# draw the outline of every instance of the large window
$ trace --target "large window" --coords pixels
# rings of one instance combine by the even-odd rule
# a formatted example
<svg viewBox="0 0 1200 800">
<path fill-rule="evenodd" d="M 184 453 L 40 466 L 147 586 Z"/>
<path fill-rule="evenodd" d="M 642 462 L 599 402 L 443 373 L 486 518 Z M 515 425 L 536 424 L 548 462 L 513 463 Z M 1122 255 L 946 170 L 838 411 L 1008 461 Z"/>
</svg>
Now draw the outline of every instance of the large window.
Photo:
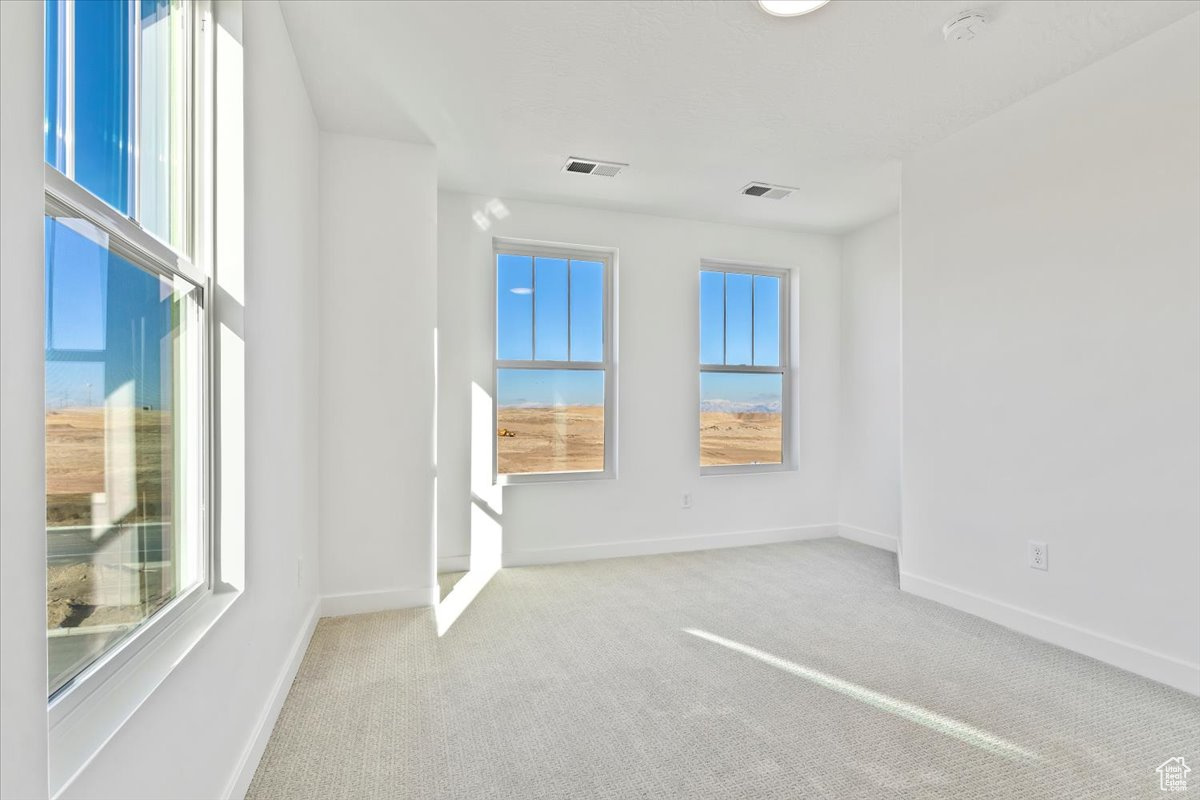
<svg viewBox="0 0 1200 800">
<path fill-rule="evenodd" d="M 611 316 L 611 255 L 606 251 L 549 249 L 496 242 L 495 258 L 496 314 L 496 381 L 495 385 L 496 473 L 511 480 L 526 476 L 542 479 L 555 476 L 590 477 L 613 474 L 612 434 L 613 426 L 612 402 L 613 390 Z"/>
<path fill-rule="evenodd" d="M 58 694 L 86 672 L 104 669 L 109 655 L 138 640 L 137 633 L 183 609 L 209 585 L 209 539 L 205 514 L 207 483 L 207 278 L 192 261 L 196 236 L 194 147 L 198 116 L 193 98 L 195 6 L 180 0 L 47 0 L 45 7 L 45 155 L 48 166 L 45 191 L 45 400 L 48 692 Z"/>
<path fill-rule="evenodd" d="M 699 419 L 700 465 L 705 472 L 743 471 L 784 466 L 788 460 L 788 275 L 781 271 L 713 264 L 704 264 L 700 273 L 700 386 Z"/>
</svg>

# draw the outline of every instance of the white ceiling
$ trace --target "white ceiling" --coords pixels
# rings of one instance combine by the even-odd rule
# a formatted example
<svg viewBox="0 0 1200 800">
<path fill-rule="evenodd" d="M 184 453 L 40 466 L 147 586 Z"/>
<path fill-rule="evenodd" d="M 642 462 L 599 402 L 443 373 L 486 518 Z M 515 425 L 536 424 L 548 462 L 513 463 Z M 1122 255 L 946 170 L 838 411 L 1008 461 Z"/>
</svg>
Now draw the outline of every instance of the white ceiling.
<svg viewBox="0 0 1200 800">
<path fill-rule="evenodd" d="M 764 226 L 845 231 L 896 210 L 899 193 L 899 159 L 1200 8 L 1200 3 L 1150 0 L 1005 2 L 835 0 L 811 15 L 787 19 L 766 16 L 749 0 L 718 2 L 320 2 L 283 0 L 283 13 L 322 129 L 436 144 L 442 187 L 483 194 Z M 944 43 L 940 26 L 957 11 L 982 7 L 992 20 L 980 37 L 969 43 Z M 617 178 L 592 178 L 559 171 L 568 155 L 630 163 Z M 798 187 L 799 191 L 780 201 L 739 196 L 738 189 L 753 180 Z"/>
</svg>

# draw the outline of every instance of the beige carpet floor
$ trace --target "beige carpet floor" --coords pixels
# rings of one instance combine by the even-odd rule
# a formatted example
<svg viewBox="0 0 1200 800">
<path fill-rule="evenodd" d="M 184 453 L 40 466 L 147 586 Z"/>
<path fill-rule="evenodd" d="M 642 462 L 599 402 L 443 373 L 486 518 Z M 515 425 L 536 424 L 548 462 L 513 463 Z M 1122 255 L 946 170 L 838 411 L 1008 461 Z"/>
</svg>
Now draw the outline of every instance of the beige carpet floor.
<svg viewBox="0 0 1200 800">
<path fill-rule="evenodd" d="M 431 610 L 414 610 L 321 620 L 249 791 L 249 798 L 516 798 L 1160 798 L 1156 766 L 1173 756 L 1186 756 L 1200 797 L 1200 699 L 897 590 L 896 559 L 888 553 L 836 538 L 811 542 L 502 570 L 443 637 L 437 637 Z"/>
</svg>

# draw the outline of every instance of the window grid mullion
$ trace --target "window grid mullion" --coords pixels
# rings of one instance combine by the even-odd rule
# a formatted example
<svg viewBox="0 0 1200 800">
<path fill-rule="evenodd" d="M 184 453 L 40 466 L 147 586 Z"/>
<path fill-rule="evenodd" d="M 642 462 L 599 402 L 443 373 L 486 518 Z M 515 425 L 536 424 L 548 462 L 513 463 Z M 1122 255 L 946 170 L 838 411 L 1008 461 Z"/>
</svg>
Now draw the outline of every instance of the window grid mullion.
<svg viewBox="0 0 1200 800">
<path fill-rule="evenodd" d="M 46 170 L 46 211 L 59 215 L 71 215 L 80 217 L 110 237 L 109 245 L 133 262 L 167 277 L 179 277 L 203 289 L 206 282 L 203 273 L 193 262 L 182 256 L 137 225 L 129 218 L 55 170 Z"/>
<path fill-rule="evenodd" d="M 538 361 L 516 360 L 508 360 L 496 359 L 495 368 L 500 369 L 544 370 L 546 371 L 567 370 L 592 371 L 608 370 L 610 366 L 608 362 L 572 361 L 558 361 L 542 360 Z"/>
</svg>

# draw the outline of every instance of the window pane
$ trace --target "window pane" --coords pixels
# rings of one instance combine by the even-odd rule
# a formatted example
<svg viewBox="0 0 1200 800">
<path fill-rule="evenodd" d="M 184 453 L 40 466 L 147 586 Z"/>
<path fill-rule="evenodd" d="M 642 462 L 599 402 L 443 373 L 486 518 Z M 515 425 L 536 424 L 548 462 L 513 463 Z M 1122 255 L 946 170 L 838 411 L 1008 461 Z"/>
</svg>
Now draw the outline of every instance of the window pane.
<svg viewBox="0 0 1200 800">
<path fill-rule="evenodd" d="M 74 179 L 81 185 L 123 213 L 131 215 L 132 159 L 131 121 L 133 112 L 131 58 L 132 53 L 130 3 L 98 1 L 73 3 L 75 21 L 74 110 Z"/>
<path fill-rule="evenodd" d="M 598 370 L 500 369 L 497 375 L 497 469 L 500 474 L 598 471 L 604 470 L 604 371 Z"/>
<path fill-rule="evenodd" d="M 536 258 L 535 263 L 534 300 L 535 308 L 535 358 L 539 360 L 553 360 L 564 361 L 568 359 L 567 331 L 568 327 L 568 284 L 566 259 Z"/>
<path fill-rule="evenodd" d="M 173 599 L 203 579 L 203 540 L 199 519 L 201 477 L 200 388 L 200 310 L 193 288 L 181 281 L 178 286 L 129 262 L 106 248 L 103 234 L 80 219 L 47 219 L 45 229 L 48 294 L 45 402 L 48 679 L 52 693 Z"/>
<path fill-rule="evenodd" d="M 182 5 L 178 0 L 139 0 L 140 14 L 138 33 L 140 40 L 141 65 L 139 147 L 140 156 L 139 209 L 141 225 L 159 238 L 180 250 L 185 249 L 186 199 L 186 149 L 187 51 L 188 33 Z"/>
<path fill-rule="evenodd" d="M 782 464 L 782 374 L 702 372 L 700 376 L 701 389 L 700 412 L 700 466 L 760 464 Z"/>
<path fill-rule="evenodd" d="M 604 266 L 602 262 L 571 260 L 570 306 L 571 314 L 570 323 L 571 335 L 570 360 L 600 362 L 604 360 Z"/>
<path fill-rule="evenodd" d="M 754 276 L 754 361 L 755 365 L 779 366 L 779 300 L 780 280 L 775 276 Z"/>
<path fill-rule="evenodd" d="M 533 356 L 533 258 L 526 256 L 499 254 L 497 258 L 497 355 L 498 359 L 521 360 L 531 360 Z"/>
<path fill-rule="evenodd" d="M 724 272 L 700 271 L 700 362 L 706 364 L 723 364 L 725 360 L 724 347 L 724 309 L 725 299 Z"/>
<path fill-rule="evenodd" d="M 725 363 L 732 365 L 748 365 L 752 363 L 752 276 L 747 274 L 726 273 L 726 320 Z"/>
</svg>

